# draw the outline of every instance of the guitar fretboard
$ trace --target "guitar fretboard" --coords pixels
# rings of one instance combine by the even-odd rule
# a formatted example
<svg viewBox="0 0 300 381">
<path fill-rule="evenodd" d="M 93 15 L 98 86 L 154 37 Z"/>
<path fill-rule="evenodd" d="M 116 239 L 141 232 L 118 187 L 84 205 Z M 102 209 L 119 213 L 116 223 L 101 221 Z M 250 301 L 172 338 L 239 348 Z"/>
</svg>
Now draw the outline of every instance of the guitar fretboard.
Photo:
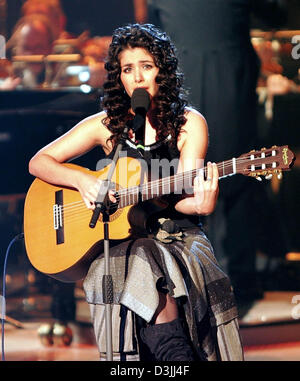
<svg viewBox="0 0 300 381">
<path fill-rule="evenodd" d="M 203 170 L 205 178 L 207 174 L 207 167 L 204 168 L 196 169 L 180 173 L 167 177 L 124 189 L 118 190 L 119 202 L 119 207 L 121 208 L 154 198 L 173 193 L 175 194 L 179 194 L 192 192 L 194 178 Z M 219 178 L 223 178 L 232 175 L 236 174 L 236 159 L 232 159 L 230 160 L 224 161 L 217 164 L 219 174 Z"/>
</svg>

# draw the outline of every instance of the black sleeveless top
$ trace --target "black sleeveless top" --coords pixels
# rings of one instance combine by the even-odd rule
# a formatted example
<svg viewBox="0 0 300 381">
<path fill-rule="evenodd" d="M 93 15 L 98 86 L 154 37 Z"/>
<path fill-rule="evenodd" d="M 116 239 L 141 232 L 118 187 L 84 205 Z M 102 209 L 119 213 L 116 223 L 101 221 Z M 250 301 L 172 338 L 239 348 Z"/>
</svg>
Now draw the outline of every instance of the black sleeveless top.
<svg viewBox="0 0 300 381">
<path fill-rule="evenodd" d="M 124 142 L 121 152 L 123 158 L 125 156 L 135 158 L 141 161 L 145 161 L 148 169 L 148 173 L 147 175 L 148 181 L 156 180 L 167 176 L 171 176 L 175 174 L 177 170 L 180 153 L 177 148 L 177 146 L 170 145 L 171 134 L 164 139 L 164 140 L 156 142 L 150 145 L 141 145 L 128 138 Z M 163 196 L 161 197 L 168 202 L 169 207 L 163 210 L 157 217 L 158 218 L 163 217 L 172 219 L 173 221 L 183 229 L 192 228 L 200 225 L 199 218 L 198 216 L 187 215 L 176 211 L 174 206 L 181 196 L 172 194 Z M 105 157 L 108 159 L 112 159 L 115 153 L 116 147 Z"/>
</svg>

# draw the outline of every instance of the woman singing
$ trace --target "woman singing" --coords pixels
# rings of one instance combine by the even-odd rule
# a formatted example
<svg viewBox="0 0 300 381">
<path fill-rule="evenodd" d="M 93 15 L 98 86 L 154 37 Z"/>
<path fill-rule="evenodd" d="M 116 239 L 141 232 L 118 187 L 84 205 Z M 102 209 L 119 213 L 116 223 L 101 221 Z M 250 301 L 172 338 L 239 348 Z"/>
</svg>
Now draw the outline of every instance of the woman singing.
<svg viewBox="0 0 300 381">
<path fill-rule="evenodd" d="M 218 195 L 218 170 L 215 163 L 207 163 L 207 172 L 199 171 L 193 182 L 193 191 L 167 196 L 169 206 L 152 219 L 153 227 L 151 235 L 134 234 L 129 238 L 110 248 L 110 264 L 114 287 L 113 322 L 113 347 L 114 359 L 148 359 L 160 361 L 243 360 L 243 354 L 238 329 L 237 312 L 229 279 L 220 268 L 214 256 L 212 247 L 198 223 L 198 216 L 213 213 Z M 168 36 L 150 24 L 134 24 L 119 28 L 114 32 L 106 63 L 107 77 L 104 87 L 103 111 L 82 121 L 67 133 L 38 152 L 30 161 L 30 173 L 50 183 L 74 188 L 79 191 L 88 209 L 94 209 L 100 182 L 93 176 L 61 164 L 100 145 L 109 159 L 113 157 L 114 151 L 122 136 L 125 126 L 130 127 L 122 148 L 128 156 L 143 160 L 150 172 L 155 160 L 177 160 L 177 174 L 203 166 L 208 144 L 208 131 L 205 119 L 199 112 L 188 106 L 183 96 L 182 82 L 174 47 Z M 84 282 L 84 289 L 91 311 L 95 333 L 101 357 L 105 357 L 104 307 L 101 282 L 104 269 L 104 253 L 100 253 L 92 263 Z M 131 97 L 136 88 L 143 88 L 150 96 L 150 106 L 146 115 L 143 145 L 131 126 L 135 115 L 131 106 Z M 117 194 L 110 191 L 110 202 L 117 202 Z"/>
</svg>

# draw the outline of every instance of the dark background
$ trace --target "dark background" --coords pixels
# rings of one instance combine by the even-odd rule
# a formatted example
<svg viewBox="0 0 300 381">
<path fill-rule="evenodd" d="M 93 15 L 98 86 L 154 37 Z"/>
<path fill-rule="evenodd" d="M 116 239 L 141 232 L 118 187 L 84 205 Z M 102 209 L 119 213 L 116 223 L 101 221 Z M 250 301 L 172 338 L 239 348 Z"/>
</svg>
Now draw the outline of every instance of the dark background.
<svg viewBox="0 0 300 381">
<path fill-rule="evenodd" d="M 126 23 L 134 21 L 133 0 L 111 0 L 107 1 L 99 0 L 61 0 L 62 6 L 68 21 L 66 29 L 70 32 L 75 34 L 79 34 L 86 30 L 90 30 L 91 36 L 96 35 L 102 36 L 111 34 L 116 27 Z M 6 38 L 10 37 L 13 27 L 20 16 L 20 9 L 25 0 L 8 0 L 7 5 Z M 287 29 L 299 29 L 300 11 L 300 0 L 286 0 L 287 8 L 287 19 L 284 27 Z M 252 28 L 270 29 L 270 25 L 263 23 L 260 19 L 252 17 Z"/>
</svg>

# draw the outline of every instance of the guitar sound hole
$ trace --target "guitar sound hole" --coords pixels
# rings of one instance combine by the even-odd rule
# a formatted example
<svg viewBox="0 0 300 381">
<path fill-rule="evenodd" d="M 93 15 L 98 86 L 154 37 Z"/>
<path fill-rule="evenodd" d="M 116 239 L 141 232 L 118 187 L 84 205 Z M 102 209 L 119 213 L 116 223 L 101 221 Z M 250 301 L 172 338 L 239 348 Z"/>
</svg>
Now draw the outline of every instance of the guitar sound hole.
<svg viewBox="0 0 300 381">
<path fill-rule="evenodd" d="M 118 209 L 118 203 L 111 203 L 109 206 L 109 215 L 111 215 L 115 213 Z"/>
</svg>

